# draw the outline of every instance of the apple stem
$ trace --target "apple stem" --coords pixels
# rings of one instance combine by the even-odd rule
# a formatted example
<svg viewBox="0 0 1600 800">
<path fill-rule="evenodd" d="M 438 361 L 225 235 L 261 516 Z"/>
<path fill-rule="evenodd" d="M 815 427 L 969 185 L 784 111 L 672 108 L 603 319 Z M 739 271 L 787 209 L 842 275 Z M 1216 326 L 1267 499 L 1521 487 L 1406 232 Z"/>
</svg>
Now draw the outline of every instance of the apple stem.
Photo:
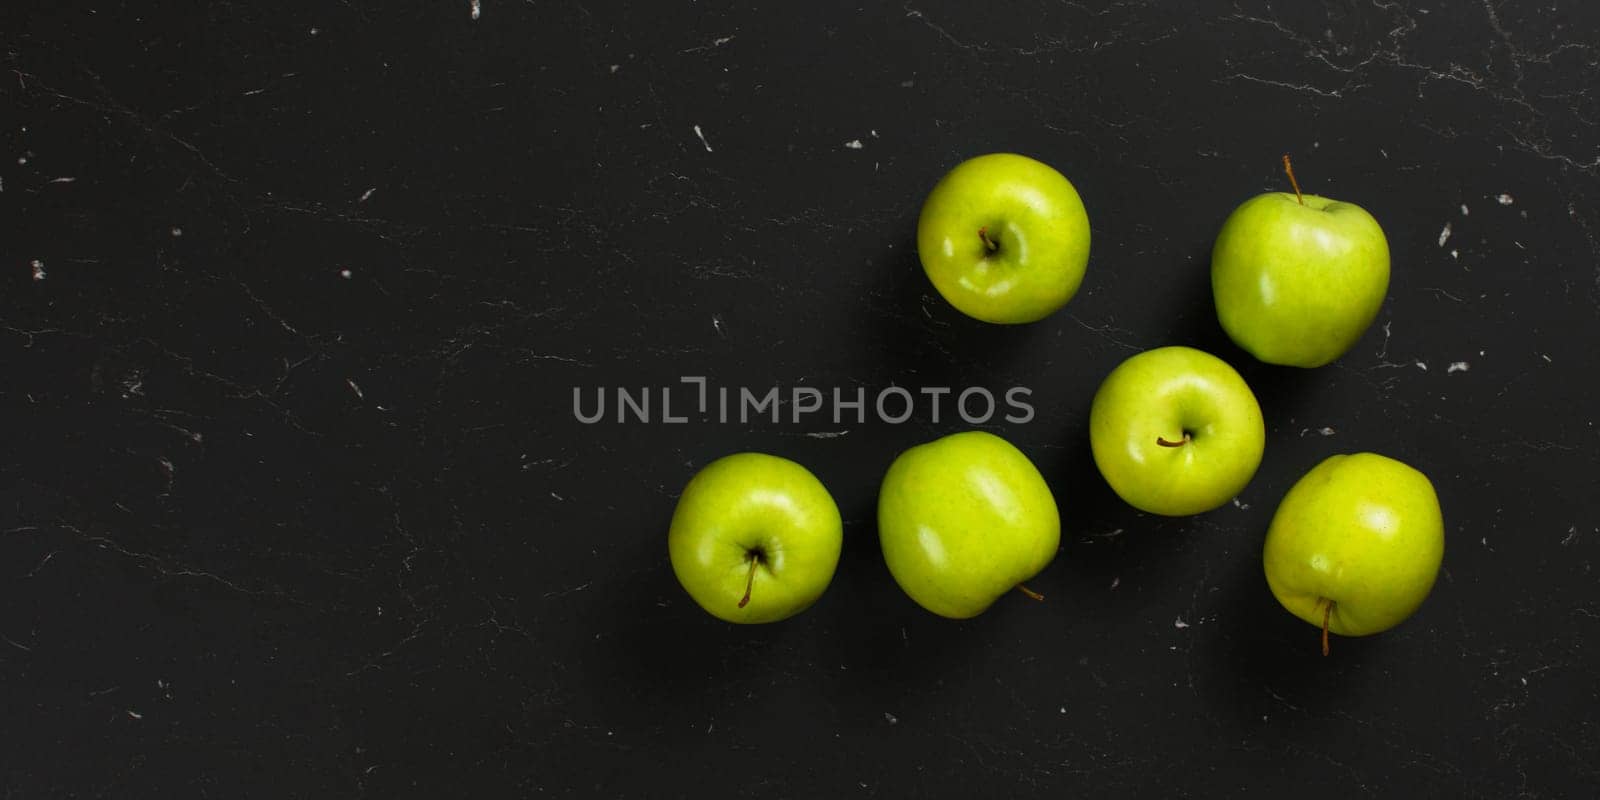
<svg viewBox="0 0 1600 800">
<path fill-rule="evenodd" d="M 750 557 L 750 566 L 747 579 L 747 585 L 745 593 L 738 603 L 738 607 L 742 609 L 750 602 L 753 585 L 753 579 L 757 568 L 761 560 L 759 556 L 752 554 Z"/>
<path fill-rule="evenodd" d="M 1159 435 L 1156 441 L 1159 446 L 1168 447 L 1180 447 L 1190 442 L 1192 438 L 1190 434 L 1185 432 L 1181 441 L 1170 441 Z"/>
<path fill-rule="evenodd" d="M 987 234 L 987 225 L 978 229 L 978 234 L 988 251 L 992 253 L 998 251 L 998 242 Z"/>
<path fill-rule="evenodd" d="M 1018 591 L 1031 599 L 1037 601 L 1044 601 L 1044 596 L 1022 584 L 1018 584 L 1016 588 Z"/>
<path fill-rule="evenodd" d="M 1330 655 L 1329 632 L 1329 622 L 1332 610 L 1334 606 L 1334 601 L 1328 600 L 1325 606 L 1324 610 L 1321 635 L 1321 646 L 1322 654 L 1325 658 Z"/>
<path fill-rule="evenodd" d="M 1300 205 L 1304 205 L 1304 200 L 1293 171 L 1290 157 L 1287 153 L 1282 156 L 1283 166 L 1291 185 L 1295 192 Z"/>
</svg>

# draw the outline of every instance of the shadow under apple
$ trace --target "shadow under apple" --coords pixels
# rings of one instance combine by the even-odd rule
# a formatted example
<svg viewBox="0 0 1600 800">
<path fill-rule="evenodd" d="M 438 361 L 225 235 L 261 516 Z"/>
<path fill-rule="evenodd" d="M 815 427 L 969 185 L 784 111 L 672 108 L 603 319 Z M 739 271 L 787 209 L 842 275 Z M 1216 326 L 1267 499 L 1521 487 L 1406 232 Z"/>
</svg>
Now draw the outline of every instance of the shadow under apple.
<svg viewBox="0 0 1600 800">
<path fill-rule="evenodd" d="M 1216 629 L 1196 643 L 1196 694 L 1217 711 L 1251 724 L 1287 714 L 1316 717 L 1341 711 L 1352 712 L 1360 707 L 1363 675 L 1388 649 L 1382 636 L 1348 638 L 1331 636 L 1329 657 L 1321 655 L 1320 631 L 1281 608 L 1267 586 L 1257 550 L 1231 561 L 1227 574 L 1217 579 L 1220 597 L 1216 599 Z"/>
<path fill-rule="evenodd" d="M 1232 342 L 1218 320 L 1210 282 L 1210 243 L 1188 262 L 1199 266 L 1185 272 L 1182 278 L 1186 285 L 1177 295 L 1188 300 L 1173 310 L 1171 325 L 1166 333 L 1168 343 L 1190 346 L 1220 357 L 1239 372 L 1256 396 L 1268 424 L 1269 436 L 1275 422 L 1285 426 L 1289 420 L 1303 414 L 1307 404 L 1327 379 L 1316 370 L 1263 363 Z"/>
<path fill-rule="evenodd" d="M 737 625 L 714 618 L 699 607 L 678 582 L 666 554 L 665 532 L 659 537 L 639 537 L 627 559 L 633 566 L 620 580 L 588 590 L 598 603 L 595 639 L 580 648 L 584 697 L 597 706 L 616 706 L 623 717 L 625 708 L 664 707 L 689 712 L 719 707 L 719 699 L 757 689 L 771 682 L 772 676 L 796 669 L 802 643 L 816 633 L 805 629 L 806 614 L 782 622 L 763 625 Z"/>
<path fill-rule="evenodd" d="M 863 326 L 871 340 L 865 345 L 874 352 L 874 370 L 892 364 L 891 374 L 869 376 L 879 382 L 916 387 L 953 387 L 956 392 L 967 386 L 990 386 L 997 375 L 1004 374 L 1037 353 L 1038 343 L 1050 335 L 1046 324 L 1002 325 L 983 322 L 962 314 L 945 301 L 925 275 L 916 252 L 914 237 L 908 235 L 872 263 L 875 277 L 867 302 L 862 304 Z M 945 398 L 941 422 L 952 421 L 950 431 L 967 428 L 953 410 L 953 399 Z M 919 397 L 919 412 L 923 411 L 923 399 Z"/>
<path fill-rule="evenodd" d="M 930 613 L 915 603 L 896 583 L 882 556 L 876 521 L 876 495 L 853 509 L 859 522 L 850 527 L 838 572 L 826 596 L 810 611 L 818 620 L 823 641 L 818 648 L 824 663 L 840 669 L 851 691 L 865 696 L 900 697 L 912 687 L 926 687 L 941 680 L 954 665 L 971 661 L 974 653 L 983 652 L 985 633 L 978 621 L 999 609 L 1000 603 L 974 620 L 949 620 Z"/>
<path fill-rule="evenodd" d="M 828 693 L 840 709 L 872 710 L 873 723 L 882 724 L 879 713 L 910 719 L 927 719 L 945 714 L 958 699 L 955 693 L 991 686 L 996 664 L 1022 664 L 1051 652 L 1039 646 L 1040 631 L 1065 630 L 1068 621 L 1061 618 L 1072 605 L 1063 596 L 1039 603 L 1010 591 L 974 619 L 958 620 L 943 618 L 919 606 L 898 586 L 883 559 L 876 524 L 876 497 L 852 507 L 858 523 L 847 530 L 845 553 L 832 587 L 808 614 L 818 620 L 817 639 L 818 667 L 831 673 L 826 678 Z"/>
<path fill-rule="evenodd" d="M 1151 530 L 1153 521 L 1161 519 L 1143 513 L 1126 504 L 1105 481 L 1093 459 L 1086 416 L 1084 424 L 1072 433 L 1069 447 L 1046 469 L 1041 466 L 1056 493 L 1062 519 L 1062 550 L 1056 562 L 1071 577 L 1063 583 L 1074 588 L 1083 587 L 1091 594 L 1100 592 L 1130 570 L 1146 564 L 1157 552 L 1170 547 L 1167 535 Z"/>
</svg>

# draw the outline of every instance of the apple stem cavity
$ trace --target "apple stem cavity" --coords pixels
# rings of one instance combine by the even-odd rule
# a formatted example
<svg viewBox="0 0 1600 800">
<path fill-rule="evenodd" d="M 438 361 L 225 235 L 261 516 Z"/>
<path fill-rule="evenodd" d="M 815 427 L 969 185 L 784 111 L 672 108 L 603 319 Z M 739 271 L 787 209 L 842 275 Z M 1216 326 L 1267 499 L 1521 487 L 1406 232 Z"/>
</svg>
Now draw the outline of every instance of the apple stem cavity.
<svg viewBox="0 0 1600 800">
<path fill-rule="evenodd" d="M 1291 159 L 1287 153 L 1282 156 L 1283 166 L 1291 185 L 1294 190 L 1300 205 L 1305 205 L 1303 197 L 1292 169 Z"/>
<path fill-rule="evenodd" d="M 1022 584 L 1018 584 L 1016 587 L 1017 591 L 1018 591 L 1034 601 L 1044 601 L 1044 596 Z"/>
<path fill-rule="evenodd" d="M 1332 610 L 1335 604 L 1333 600 L 1327 600 L 1324 610 L 1321 634 L 1321 650 L 1324 657 L 1328 657 L 1330 653 L 1329 634 L 1329 622 Z"/>
<path fill-rule="evenodd" d="M 760 553 L 751 553 L 749 558 L 750 566 L 747 578 L 747 584 L 745 593 L 738 603 L 738 608 L 745 608 L 751 599 L 751 593 L 753 586 L 753 579 L 758 566 L 762 559 Z"/>
<path fill-rule="evenodd" d="M 992 253 L 997 252 L 999 245 L 998 241 L 991 237 L 987 231 L 987 225 L 978 229 L 978 234 L 988 252 Z"/>
</svg>

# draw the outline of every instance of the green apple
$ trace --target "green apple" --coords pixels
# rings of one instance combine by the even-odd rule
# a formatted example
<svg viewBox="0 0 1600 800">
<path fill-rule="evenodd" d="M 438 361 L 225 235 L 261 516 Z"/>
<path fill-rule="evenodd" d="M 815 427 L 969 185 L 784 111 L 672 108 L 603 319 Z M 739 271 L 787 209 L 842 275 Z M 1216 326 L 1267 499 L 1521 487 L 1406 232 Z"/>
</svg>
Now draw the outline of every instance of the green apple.
<svg viewBox="0 0 1600 800">
<path fill-rule="evenodd" d="M 1237 495 L 1249 482 L 1262 460 L 1265 438 L 1264 420 L 1258 402 L 1242 377 L 1227 363 L 1208 353 L 1188 347 L 1171 346 L 1145 351 L 1126 360 L 1106 377 L 1092 401 L 1089 424 L 1091 448 L 1096 465 L 1112 489 L 1130 505 L 1151 513 L 1173 516 L 1197 514 L 1219 507 Z"/>
<path fill-rule="evenodd" d="M 1331 456 L 1312 469 L 1290 489 L 1276 511 L 1265 540 L 1263 560 L 1267 584 L 1280 603 L 1294 615 L 1323 629 L 1322 646 L 1326 655 L 1328 631 L 1345 636 L 1363 636 L 1387 630 L 1410 616 L 1429 594 L 1440 568 L 1445 543 L 1442 513 L 1433 486 L 1423 473 L 1399 461 L 1372 453 Z"/>
<path fill-rule="evenodd" d="M 1360 206 L 1314 195 L 1300 195 L 1297 186 L 1295 193 L 1274 192 L 1257 196 L 1240 205 L 1225 221 L 1213 248 L 1211 275 L 1218 320 L 1234 342 L 1263 362 L 1308 368 L 1328 364 L 1349 350 L 1373 322 L 1386 295 L 1390 271 L 1390 254 L 1385 235 L 1376 220 Z"/>
<path fill-rule="evenodd" d="M 830 584 L 842 547 L 842 520 L 836 504 L 822 483 L 803 466 L 782 457 L 749 452 L 730 455 L 708 464 L 692 478 L 679 499 L 668 534 L 669 556 L 676 576 L 692 598 L 711 615 L 734 623 L 766 623 L 789 618 L 813 604 Z"/>
<path fill-rule="evenodd" d="M 917 231 L 917 247 L 924 270 L 940 294 L 958 310 L 981 321 L 1006 324 L 1034 322 L 1066 305 L 1080 287 L 1087 266 L 1091 233 L 1084 205 L 1073 185 L 1054 168 L 1026 156 L 999 153 L 980 156 L 961 163 L 939 181 L 923 204 Z"/>
<path fill-rule="evenodd" d="M 1043 570 L 1055 557 L 1060 541 L 1060 517 L 1054 497 L 1039 471 L 1021 451 L 1000 437 L 980 430 L 950 435 L 906 450 L 891 465 L 880 488 L 878 515 L 880 541 L 887 566 L 897 583 L 914 601 L 935 614 L 954 619 L 972 618 L 986 610 L 1003 594 L 1015 588 L 1036 599 L 1040 597 L 1020 584 Z"/>
</svg>

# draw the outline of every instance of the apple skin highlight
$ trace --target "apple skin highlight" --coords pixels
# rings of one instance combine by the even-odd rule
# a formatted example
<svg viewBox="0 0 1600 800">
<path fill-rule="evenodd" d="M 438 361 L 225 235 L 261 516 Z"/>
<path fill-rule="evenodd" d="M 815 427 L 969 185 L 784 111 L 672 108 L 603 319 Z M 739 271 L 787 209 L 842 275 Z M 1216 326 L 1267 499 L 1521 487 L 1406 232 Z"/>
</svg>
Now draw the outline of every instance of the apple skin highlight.
<svg viewBox="0 0 1600 800">
<path fill-rule="evenodd" d="M 1310 368 L 1328 364 L 1348 351 L 1375 320 L 1385 298 L 1390 278 L 1390 252 L 1381 225 L 1362 207 L 1315 195 L 1274 192 L 1253 197 L 1234 210 L 1223 225 L 1213 247 L 1211 269 L 1213 296 L 1219 322 L 1235 343 L 1265 363 Z"/>
<path fill-rule="evenodd" d="M 1411 616 L 1428 596 L 1436 580 L 1445 548 L 1442 512 L 1432 484 L 1423 473 L 1399 461 L 1372 452 L 1330 456 L 1307 473 L 1288 491 L 1273 517 L 1263 548 L 1263 566 L 1269 587 L 1283 608 L 1320 629 L 1326 617 L 1328 631 L 1343 636 L 1364 636 L 1388 630 Z"/>
<path fill-rule="evenodd" d="M 1000 597 L 1015 589 L 1035 599 L 1042 599 L 1020 584 L 1040 573 L 1054 558 L 1060 546 L 1060 514 L 1055 498 L 1038 469 L 1021 451 L 998 436 L 981 431 L 965 431 L 910 448 L 895 460 L 885 475 L 879 492 L 878 520 L 881 549 L 892 576 L 909 597 L 927 610 L 946 618 L 967 619 L 983 613 Z"/>
<path fill-rule="evenodd" d="M 1001 324 L 1020 324 L 1041 320 L 1065 305 L 1077 293 L 1087 269 L 1090 241 L 1089 220 L 1081 198 L 1072 183 L 1053 167 L 1022 155 L 998 153 L 975 157 L 956 166 L 935 185 L 924 202 L 917 226 L 918 255 L 925 272 L 939 293 L 960 312 L 982 321 Z"/>
<path fill-rule="evenodd" d="M 680 497 L 667 536 L 671 565 L 680 583 L 697 604 L 717 618 L 733 623 L 767 623 L 789 618 L 814 604 L 831 583 L 842 549 L 842 520 L 835 502 L 821 482 L 801 464 L 777 456 L 750 452 L 727 455 L 705 466 L 690 481 Z"/>
<path fill-rule="evenodd" d="M 1139 510 L 1167 516 L 1187 516 L 1215 509 L 1238 495 L 1254 476 L 1263 456 L 1266 432 L 1260 405 L 1241 375 L 1220 358 L 1193 348 L 1173 346 L 1145 351 L 1124 361 L 1105 378 L 1090 405 L 1090 445 L 1097 468 L 1118 496 Z"/>
</svg>

